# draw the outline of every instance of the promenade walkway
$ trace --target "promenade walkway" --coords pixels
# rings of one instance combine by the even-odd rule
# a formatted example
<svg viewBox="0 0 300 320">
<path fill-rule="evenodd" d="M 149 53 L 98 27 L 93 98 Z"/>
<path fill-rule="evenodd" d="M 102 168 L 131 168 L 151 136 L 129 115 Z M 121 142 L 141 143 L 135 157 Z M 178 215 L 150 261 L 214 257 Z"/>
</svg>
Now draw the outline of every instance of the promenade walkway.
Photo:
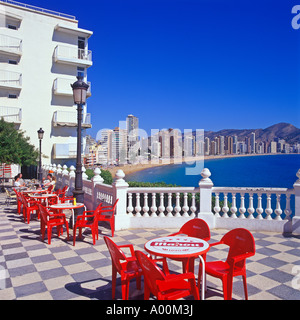
<svg viewBox="0 0 300 320">
<path fill-rule="evenodd" d="M 66 233 L 60 238 L 53 236 L 51 245 L 41 241 L 39 230 L 40 223 L 36 220 L 32 220 L 29 225 L 24 223 L 22 217 L 16 213 L 16 205 L 11 204 L 8 208 L 5 204 L 4 194 L 0 194 L 0 300 L 26 299 L 69 300 L 77 299 L 100 300 L 111 300 L 111 262 L 109 254 L 103 240 L 102 235 L 110 235 L 110 230 L 100 226 L 101 231 L 98 242 L 93 247 L 91 234 L 87 233 L 83 241 L 77 240 L 75 248 L 71 241 L 66 242 Z M 300 237 L 271 233 L 252 232 L 256 242 L 256 255 L 248 260 L 247 267 L 247 275 L 249 299 L 256 300 L 266 299 L 291 300 L 300 300 Z M 145 229 L 116 231 L 113 240 L 118 244 L 133 244 L 136 249 L 143 250 L 144 243 L 152 238 L 169 234 L 175 231 L 169 229 L 155 230 Z M 207 276 L 208 290 L 205 297 L 209 300 L 218 300 L 223 299 L 221 281 Z M 233 299 L 244 299 L 242 280 L 239 276 L 233 283 Z M 223 246 L 221 249 L 212 248 L 207 255 L 208 260 L 222 259 L 226 258 L 226 250 Z M 134 280 L 130 287 L 130 299 L 143 300 L 143 290 L 137 291 Z M 218 241 L 227 230 L 211 230 L 212 242 Z M 180 272 L 182 264 L 175 262 L 169 262 L 170 270 Z M 121 299 L 121 288 L 119 279 L 117 283 L 116 299 Z"/>
</svg>

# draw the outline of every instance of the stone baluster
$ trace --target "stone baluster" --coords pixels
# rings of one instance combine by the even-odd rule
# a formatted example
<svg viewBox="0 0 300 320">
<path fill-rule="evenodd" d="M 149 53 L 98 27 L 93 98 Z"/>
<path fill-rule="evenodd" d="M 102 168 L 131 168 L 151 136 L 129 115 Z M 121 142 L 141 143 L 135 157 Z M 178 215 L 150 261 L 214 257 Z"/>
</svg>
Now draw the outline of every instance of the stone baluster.
<svg viewBox="0 0 300 320">
<path fill-rule="evenodd" d="M 253 193 L 249 193 L 249 207 L 247 211 L 249 214 L 248 219 L 254 219 L 253 212 L 254 214 L 255 210 L 253 206 Z"/>
<path fill-rule="evenodd" d="M 187 213 L 189 209 L 188 202 L 188 194 L 186 191 L 184 194 L 184 203 L 182 209 L 183 211 L 183 215 L 181 216 L 185 217 L 189 217 L 188 213 Z"/>
<path fill-rule="evenodd" d="M 222 209 L 223 213 L 225 213 L 221 216 L 224 218 L 228 218 L 229 217 L 227 213 L 228 213 L 229 209 L 228 204 L 228 193 L 226 192 L 224 192 L 224 205 Z"/>
<path fill-rule="evenodd" d="M 75 173 L 76 168 L 75 170 L 75 167 L 72 165 L 71 165 L 70 170 L 69 176 L 72 177 L 76 178 L 75 177 L 76 174 Z"/>
<path fill-rule="evenodd" d="M 239 218 L 244 219 L 245 219 L 245 215 L 244 215 L 246 211 L 245 204 L 245 194 L 243 193 L 241 193 L 241 202 L 239 210 L 240 213 Z"/>
<path fill-rule="evenodd" d="M 231 218 L 237 218 L 236 214 L 237 210 L 236 203 L 236 193 L 232 193 L 232 205 L 230 209 L 231 213 Z"/>
<path fill-rule="evenodd" d="M 144 203 L 143 210 L 144 214 L 143 217 L 149 217 L 148 210 L 149 212 L 148 199 L 148 193 L 144 193 Z"/>
<path fill-rule="evenodd" d="M 173 209 L 172 202 L 172 193 L 168 193 L 168 205 L 166 209 L 167 211 L 167 217 L 173 217 L 172 213 Z"/>
<path fill-rule="evenodd" d="M 165 217 L 164 212 L 165 212 L 164 199 L 164 193 L 160 193 L 160 204 L 158 209 L 159 211 L 159 217 Z"/>
<path fill-rule="evenodd" d="M 192 203 L 190 208 L 191 212 L 190 216 L 191 218 L 195 218 L 196 214 L 195 216 L 196 209 L 197 210 L 196 206 L 195 197 L 195 193 L 192 193 Z"/>
<path fill-rule="evenodd" d="M 128 202 L 127 211 L 129 215 L 129 216 L 133 216 L 132 212 L 133 212 L 134 209 L 132 203 L 132 193 L 128 193 Z"/>
<path fill-rule="evenodd" d="M 57 170 L 56 164 L 53 164 L 52 167 L 53 174 L 55 175 Z"/>
<path fill-rule="evenodd" d="M 57 174 L 61 174 L 62 172 L 62 167 L 59 163 L 57 167 Z"/>
<path fill-rule="evenodd" d="M 69 175 L 69 171 L 67 170 L 67 166 L 65 165 L 63 165 L 63 169 L 62 174 L 65 175 Z"/>
<path fill-rule="evenodd" d="M 290 194 L 286 194 L 286 207 L 284 211 L 285 215 L 286 215 L 285 220 L 287 220 L 291 221 L 291 217 L 290 216 L 292 212 L 291 208 L 290 207 Z"/>
<path fill-rule="evenodd" d="M 87 174 L 85 173 L 86 171 L 86 169 L 83 165 L 82 167 L 82 178 L 83 180 L 87 180 L 88 178 Z"/>
<path fill-rule="evenodd" d="M 152 193 L 152 198 L 151 213 L 151 217 L 157 217 L 156 210 L 157 212 L 156 199 L 156 193 Z"/>
<path fill-rule="evenodd" d="M 219 200 L 219 192 L 216 192 L 215 195 L 215 208 L 214 206 L 215 217 L 220 217 L 219 211 L 220 212 L 221 210 Z"/>
<path fill-rule="evenodd" d="M 178 191 L 176 194 L 176 205 L 174 209 L 175 211 L 175 215 L 173 216 L 177 217 L 180 217 L 180 213 L 181 209 L 180 204 L 180 194 Z"/>
<path fill-rule="evenodd" d="M 276 209 L 274 211 L 276 215 L 275 220 L 282 220 L 281 215 L 283 211 L 282 211 L 280 203 L 281 196 L 282 195 L 278 194 L 276 196 Z"/>
<path fill-rule="evenodd" d="M 262 215 L 263 211 L 262 202 L 262 194 L 260 193 L 258 193 L 258 205 L 256 211 L 258 215 L 257 215 L 256 219 L 261 220 L 263 219 Z"/>
<path fill-rule="evenodd" d="M 269 192 L 267 195 L 267 206 L 265 212 L 267 215 L 266 220 L 272 220 L 272 219 L 271 215 L 273 211 L 271 207 L 271 195 Z"/>
<path fill-rule="evenodd" d="M 136 193 L 136 208 L 135 206 L 136 217 L 141 217 L 141 216 L 140 212 L 142 208 L 141 209 L 140 202 L 140 193 Z"/>
</svg>

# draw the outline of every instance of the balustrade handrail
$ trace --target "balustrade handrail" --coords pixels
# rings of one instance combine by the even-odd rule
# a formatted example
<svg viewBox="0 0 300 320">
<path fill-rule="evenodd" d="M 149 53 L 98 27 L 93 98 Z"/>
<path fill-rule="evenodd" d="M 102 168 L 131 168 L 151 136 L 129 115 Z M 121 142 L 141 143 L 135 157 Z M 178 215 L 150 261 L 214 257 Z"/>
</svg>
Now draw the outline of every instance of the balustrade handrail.
<svg viewBox="0 0 300 320">
<path fill-rule="evenodd" d="M 251 192 L 256 193 L 283 193 L 294 194 L 295 192 L 296 191 L 292 188 L 285 188 L 267 187 L 213 187 L 212 190 L 213 193 L 218 192 L 242 192 L 247 193 Z"/>
<path fill-rule="evenodd" d="M 127 190 L 128 193 L 174 193 L 199 192 L 199 187 L 129 187 Z"/>
</svg>

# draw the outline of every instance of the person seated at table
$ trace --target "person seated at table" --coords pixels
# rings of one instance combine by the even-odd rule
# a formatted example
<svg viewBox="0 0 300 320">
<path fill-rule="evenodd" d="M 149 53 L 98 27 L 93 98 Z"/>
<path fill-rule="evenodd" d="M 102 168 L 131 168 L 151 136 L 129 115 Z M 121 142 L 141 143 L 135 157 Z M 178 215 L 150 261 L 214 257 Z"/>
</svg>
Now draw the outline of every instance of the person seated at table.
<svg viewBox="0 0 300 320">
<path fill-rule="evenodd" d="M 45 187 L 49 187 L 51 185 L 55 186 L 56 182 L 56 178 L 53 176 L 52 175 L 50 172 L 47 176 L 47 178 L 44 182 L 43 184 Z"/>
<path fill-rule="evenodd" d="M 19 173 L 18 175 L 20 179 L 19 180 L 20 185 L 21 183 L 21 186 L 26 186 L 26 185 L 22 177 L 22 173 Z"/>
<path fill-rule="evenodd" d="M 15 182 L 14 180 L 14 186 L 17 187 L 22 187 L 21 182 L 20 184 L 20 179 L 19 175 L 16 175 L 14 178 Z"/>
</svg>

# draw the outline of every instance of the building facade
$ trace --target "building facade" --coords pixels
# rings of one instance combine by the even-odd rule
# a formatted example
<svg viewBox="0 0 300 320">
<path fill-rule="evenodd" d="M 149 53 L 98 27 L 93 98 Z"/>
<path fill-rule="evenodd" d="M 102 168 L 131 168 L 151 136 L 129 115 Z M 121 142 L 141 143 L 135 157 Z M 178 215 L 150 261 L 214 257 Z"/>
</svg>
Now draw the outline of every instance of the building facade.
<svg viewBox="0 0 300 320">
<path fill-rule="evenodd" d="M 39 144 L 37 130 L 42 127 L 45 133 L 42 143 L 43 163 L 48 164 L 52 163 L 69 164 L 75 162 L 77 147 L 77 108 L 74 104 L 73 100 L 71 84 L 75 82 L 78 75 L 83 76 L 85 82 L 89 84 L 87 76 L 87 70 L 92 64 L 91 52 L 88 48 L 88 39 L 92 35 L 92 31 L 85 30 L 78 27 L 78 21 L 72 16 L 12 1 L 0 0 L 0 117 L 9 122 L 13 122 L 18 130 L 23 130 L 30 139 L 30 143 L 38 148 Z M 91 127 L 91 118 L 86 105 L 83 110 L 82 135 L 83 151 L 85 148 L 86 129 Z M 92 94 L 89 86 L 88 97 Z"/>
</svg>

